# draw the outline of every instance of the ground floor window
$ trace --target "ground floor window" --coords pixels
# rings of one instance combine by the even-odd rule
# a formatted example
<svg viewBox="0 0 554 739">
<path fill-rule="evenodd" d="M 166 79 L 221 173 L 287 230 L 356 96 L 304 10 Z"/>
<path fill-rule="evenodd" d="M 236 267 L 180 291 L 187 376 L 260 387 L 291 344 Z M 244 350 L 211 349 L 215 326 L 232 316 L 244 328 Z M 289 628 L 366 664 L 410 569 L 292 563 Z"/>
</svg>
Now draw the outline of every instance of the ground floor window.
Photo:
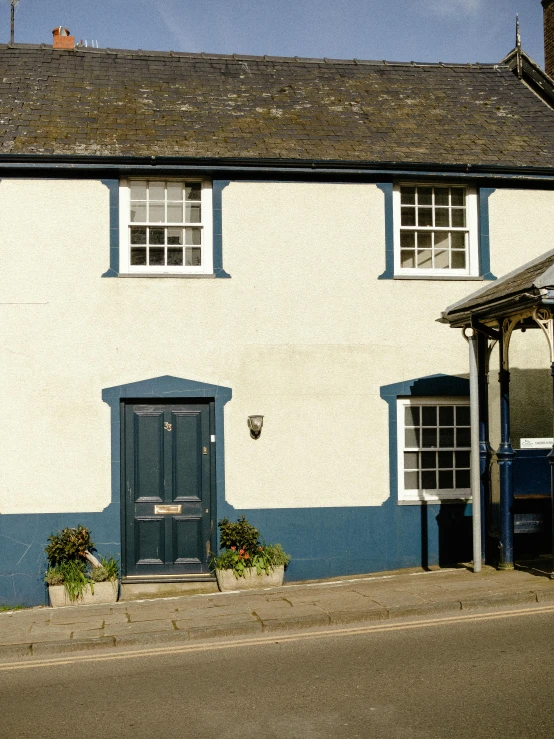
<svg viewBox="0 0 554 739">
<path fill-rule="evenodd" d="M 423 398 L 398 398 L 399 501 L 410 502 L 470 498 L 470 416 L 469 399 L 457 397 L 427 397 Z"/>
</svg>

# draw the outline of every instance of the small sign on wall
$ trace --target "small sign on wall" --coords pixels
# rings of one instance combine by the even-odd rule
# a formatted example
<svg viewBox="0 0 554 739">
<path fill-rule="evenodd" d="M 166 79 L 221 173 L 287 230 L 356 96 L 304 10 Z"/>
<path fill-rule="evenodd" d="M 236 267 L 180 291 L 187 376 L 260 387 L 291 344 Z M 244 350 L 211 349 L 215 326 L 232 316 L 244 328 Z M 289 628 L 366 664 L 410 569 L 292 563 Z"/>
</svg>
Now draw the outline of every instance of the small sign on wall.
<svg viewBox="0 0 554 739">
<path fill-rule="evenodd" d="M 520 449 L 551 449 L 553 444 L 553 438 L 520 438 Z"/>
</svg>

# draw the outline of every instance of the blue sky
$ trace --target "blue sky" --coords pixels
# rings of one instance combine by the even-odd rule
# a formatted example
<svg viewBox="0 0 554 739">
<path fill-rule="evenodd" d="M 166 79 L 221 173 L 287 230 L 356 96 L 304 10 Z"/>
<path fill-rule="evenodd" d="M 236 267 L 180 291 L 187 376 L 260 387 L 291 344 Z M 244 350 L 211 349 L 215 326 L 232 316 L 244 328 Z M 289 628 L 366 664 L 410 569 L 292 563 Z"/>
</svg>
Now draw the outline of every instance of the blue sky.
<svg viewBox="0 0 554 739">
<path fill-rule="evenodd" d="M 541 0 L 374 0 L 20 0 L 16 16 L 16 42 L 51 43 L 51 29 L 61 24 L 69 28 L 77 39 L 98 40 L 100 47 L 206 52 L 373 59 L 457 62 L 498 62 L 514 45 L 515 13 L 519 13 L 522 29 L 523 47 L 538 63 L 543 64 L 542 11 Z M 0 41 L 9 41 L 9 0 L 0 0 Z"/>
</svg>

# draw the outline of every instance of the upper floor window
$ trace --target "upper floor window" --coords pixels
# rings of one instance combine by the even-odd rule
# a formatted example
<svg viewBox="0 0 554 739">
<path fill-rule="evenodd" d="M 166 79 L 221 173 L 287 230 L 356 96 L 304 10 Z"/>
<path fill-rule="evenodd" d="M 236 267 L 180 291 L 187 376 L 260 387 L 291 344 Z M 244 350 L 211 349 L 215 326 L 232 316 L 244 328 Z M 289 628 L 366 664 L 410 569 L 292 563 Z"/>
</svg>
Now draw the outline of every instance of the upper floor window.
<svg viewBox="0 0 554 739">
<path fill-rule="evenodd" d="M 474 189 L 463 186 L 453 185 L 401 184 L 394 189 L 395 253 L 395 276 L 473 276 L 479 274 L 477 227 L 477 195 Z"/>
<path fill-rule="evenodd" d="M 121 183 L 120 194 L 120 233 L 121 237 L 120 260 L 120 272 L 130 274 L 204 274 L 213 272 L 212 236 L 211 225 L 212 214 L 211 197 L 211 182 L 192 179 L 132 179 Z"/>
</svg>

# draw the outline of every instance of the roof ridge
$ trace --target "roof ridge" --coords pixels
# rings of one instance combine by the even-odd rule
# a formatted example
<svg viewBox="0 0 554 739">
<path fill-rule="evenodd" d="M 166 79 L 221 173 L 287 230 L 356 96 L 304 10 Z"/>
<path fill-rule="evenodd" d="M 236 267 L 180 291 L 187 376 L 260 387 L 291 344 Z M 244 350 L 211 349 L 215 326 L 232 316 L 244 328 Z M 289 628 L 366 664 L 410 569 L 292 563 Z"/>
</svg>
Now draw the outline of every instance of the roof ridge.
<svg viewBox="0 0 554 739">
<path fill-rule="evenodd" d="M 210 60 L 209 59 L 236 61 L 282 62 L 296 64 L 300 63 L 355 65 L 406 67 L 466 68 L 477 69 L 494 69 L 500 67 L 508 67 L 503 63 L 469 62 L 465 63 L 451 62 L 427 62 L 376 60 L 354 58 L 350 59 L 324 57 L 320 58 L 289 56 L 254 55 L 230 53 L 226 54 L 199 52 L 183 52 L 171 50 L 165 51 L 134 49 L 103 48 L 85 47 L 78 46 L 73 50 L 55 50 L 66 52 L 94 54 L 111 54 L 137 56 L 167 57 L 173 59 L 178 58 Z M 0 50 L 33 50 L 54 51 L 51 45 L 43 44 L 25 44 L 0 44 Z"/>
</svg>

